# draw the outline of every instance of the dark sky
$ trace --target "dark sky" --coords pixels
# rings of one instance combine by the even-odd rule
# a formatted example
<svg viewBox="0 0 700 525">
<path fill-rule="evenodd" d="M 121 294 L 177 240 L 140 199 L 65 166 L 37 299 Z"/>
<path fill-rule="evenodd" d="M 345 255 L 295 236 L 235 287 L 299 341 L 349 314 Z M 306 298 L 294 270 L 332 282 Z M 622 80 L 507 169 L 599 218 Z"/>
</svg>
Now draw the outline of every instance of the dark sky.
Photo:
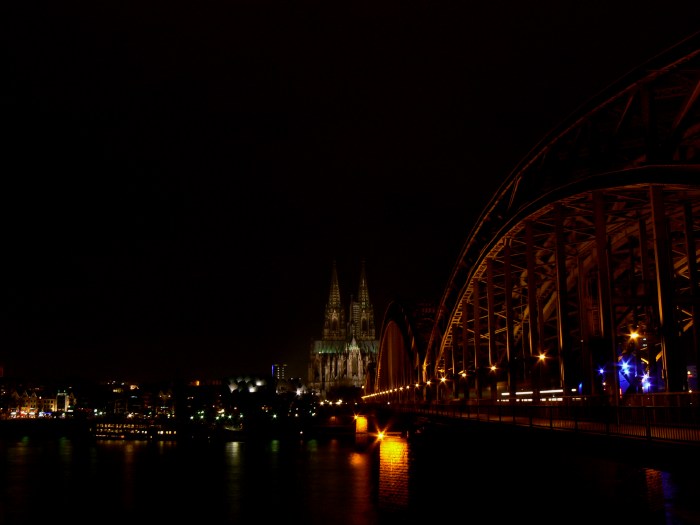
<svg viewBox="0 0 700 525">
<path fill-rule="evenodd" d="M 310 340 L 320 337 L 333 260 L 337 260 L 342 296 L 357 294 L 360 261 L 365 258 L 370 295 L 379 327 L 390 299 L 439 299 L 473 221 L 499 184 L 531 148 L 582 103 L 637 66 L 700 28 L 700 1 L 622 1 L 546 2 L 197 0 L 192 1 L 5 1 L 0 9 L 3 205 L 4 303 L 0 360 L 8 377 L 168 379 L 179 373 L 189 377 L 211 378 L 268 372 L 273 362 L 287 362 L 290 375 L 305 378 Z"/>
</svg>

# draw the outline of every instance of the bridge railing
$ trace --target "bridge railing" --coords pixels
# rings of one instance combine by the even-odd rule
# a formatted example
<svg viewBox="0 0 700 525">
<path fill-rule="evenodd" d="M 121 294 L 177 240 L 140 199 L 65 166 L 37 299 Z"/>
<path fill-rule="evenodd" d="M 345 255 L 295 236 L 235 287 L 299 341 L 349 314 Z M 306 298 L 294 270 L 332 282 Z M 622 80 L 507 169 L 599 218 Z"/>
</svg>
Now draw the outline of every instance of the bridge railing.
<svg viewBox="0 0 700 525">
<path fill-rule="evenodd" d="M 647 440 L 696 444 L 700 445 L 700 396 L 696 394 L 667 394 L 669 395 L 639 396 L 625 398 L 616 406 L 611 405 L 605 398 L 573 396 L 560 398 L 555 402 L 493 402 L 489 400 L 456 400 L 440 403 L 393 403 L 392 408 L 399 411 L 444 417 L 511 424 L 524 426 L 637 438 Z"/>
</svg>

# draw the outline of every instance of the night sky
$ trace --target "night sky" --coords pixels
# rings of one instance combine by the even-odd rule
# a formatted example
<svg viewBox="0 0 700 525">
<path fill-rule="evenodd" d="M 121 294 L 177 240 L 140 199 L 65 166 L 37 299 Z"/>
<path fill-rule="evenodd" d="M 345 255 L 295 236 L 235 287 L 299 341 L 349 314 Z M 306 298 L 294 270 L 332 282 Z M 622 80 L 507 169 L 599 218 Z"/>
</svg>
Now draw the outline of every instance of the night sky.
<svg viewBox="0 0 700 525">
<path fill-rule="evenodd" d="M 556 2 L 382 1 L 71 1 L 3 2 L 0 8 L 3 205 L 3 313 L 0 354 L 6 377 L 123 379 L 220 378 L 252 373 L 267 374 L 275 361 L 289 364 L 288 375 L 305 378 L 310 341 L 321 334 L 333 259 L 337 262 L 343 300 L 357 293 L 361 260 L 365 259 L 369 290 L 379 328 L 390 300 L 438 300 L 477 215 L 519 160 L 577 107 L 641 63 L 700 29 L 700 1 L 616 1 Z"/>
</svg>

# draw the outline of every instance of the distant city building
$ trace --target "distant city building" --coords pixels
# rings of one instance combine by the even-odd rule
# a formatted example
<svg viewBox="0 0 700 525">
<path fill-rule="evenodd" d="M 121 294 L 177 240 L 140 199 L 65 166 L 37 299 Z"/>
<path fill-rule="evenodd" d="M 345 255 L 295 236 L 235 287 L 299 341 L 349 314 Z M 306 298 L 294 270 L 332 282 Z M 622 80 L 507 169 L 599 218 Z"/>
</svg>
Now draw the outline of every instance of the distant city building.
<svg viewBox="0 0 700 525">
<path fill-rule="evenodd" d="M 77 402 L 74 393 L 63 389 L 57 390 L 53 388 L 38 387 L 24 388 L 18 391 L 15 387 L 2 392 L 2 400 L 0 404 L 0 419 L 51 417 L 60 414 L 62 418 L 67 414 L 72 413 Z"/>
<path fill-rule="evenodd" d="M 375 319 L 373 306 L 369 298 L 364 259 L 361 266 L 359 287 L 357 299 L 351 297 L 346 311 L 341 298 L 336 262 L 333 260 L 329 298 L 325 308 L 325 316 L 321 338 L 312 342 L 309 362 L 308 389 L 317 392 L 323 400 L 335 391 L 339 393 L 353 388 L 362 389 L 368 377 L 375 373 L 379 346 L 379 342 L 375 328 Z"/>
<path fill-rule="evenodd" d="M 286 379 L 286 373 L 287 365 L 285 364 L 273 364 L 272 367 L 272 375 L 275 379 L 279 380 L 283 380 Z"/>
</svg>

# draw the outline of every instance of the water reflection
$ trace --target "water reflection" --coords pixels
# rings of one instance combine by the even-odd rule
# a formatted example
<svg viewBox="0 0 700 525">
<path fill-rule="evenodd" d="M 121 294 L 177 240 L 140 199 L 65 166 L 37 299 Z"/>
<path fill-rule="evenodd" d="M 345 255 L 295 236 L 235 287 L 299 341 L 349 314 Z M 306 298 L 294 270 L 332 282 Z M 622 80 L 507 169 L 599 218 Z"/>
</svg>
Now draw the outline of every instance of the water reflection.
<svg viewBox="0 0 700 525">
<path fill-rule="evenodd" d="M 381 510 L 398 511 L 407 509 L 409 501 L 409 446 L 406 438 L 395 436 L 388 436 L 381 441 L 379 447 L 379 468 L 378 501 Z"/>
<path fill-rule="evenodd" d="M 695 468 L 666 471 L 645 467 L 642 463 L 597 457 L 582 449 L 562 454 L 559 450 L 533 454 L 524 444 L 510 443 L 510 455 L 496 443 L 474 440 L 415 441 L 399 436 L 391 436 L 378 443 L 379 451 L 375 460 L 378 466 L 376 493 L 378 510 L 382 517 L 410 518 L 414 520 L 461 520 L 488 512 L 497 523 L 536 519 L 538 524 L 607 523 L 633 522 L 637 525 L 700 525 L 700 485 Z"/>
<path fill-rule="evenodd" d="M 395 523 L 474 521 L 486 511 L 494 523 L 534 521 L 539 525 L 567 523 L 634 523 L 638 525 L 675 525 L 700 524 L 700 487 L 696 458 L 685 468 L 660 469 L 611 457 L 600 457 L 583 449 L 552 450 L 516 441 L 501 442 L 474 436 L 423 438 L 390 435 L 379 441 L 369 434 L 354 441 L 327 439 L 213 443 L 156 443 L 119 441 L 75 444 L 69 440 L 0 440 L 0 523 L 16 525 L 66 521 L 74 524 L 123 523 L 134 518 L 163 523 L 195 514 L 199 522 L 229 524 L 268 521 L 310 525 L 387 525 Z M 38 505 L 37 494 L 51 494 Z"/>
</svg>

